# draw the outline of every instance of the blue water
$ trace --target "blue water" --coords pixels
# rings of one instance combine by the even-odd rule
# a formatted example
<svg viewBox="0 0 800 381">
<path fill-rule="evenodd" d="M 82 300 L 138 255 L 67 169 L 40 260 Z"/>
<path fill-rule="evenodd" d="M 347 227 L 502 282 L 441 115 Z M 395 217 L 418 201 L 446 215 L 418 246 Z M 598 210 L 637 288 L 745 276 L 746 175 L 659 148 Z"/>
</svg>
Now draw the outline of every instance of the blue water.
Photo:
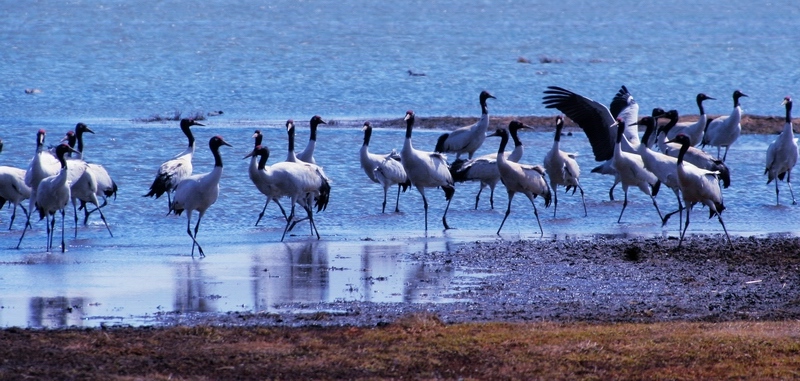
<svg viewBox="0 0 800 381">
<path fill-rule="evenodd" d="M 728 114 L 731 92 L 738 88 L 751 96 L 741 101 L 746 114 L 782 115 L 781 98 L 799 88 L 794 31 L 799 7 L 792 3 L 753 4 L 743 1 L 710 3 L 674 2 L 668 6 L 637 2 L 438 2 L 288 1 L 166 2 L 132 3 L 120 1 L 6 3 L 0 19 L 0 71 L 5 81 L 0 97 L 1 164 L 25 168 L 33 153 L 36 130 L 46 128 L 48 144 L 54 144 L 80 120 L 97 132 L 86 137 L 86 160 L 104 165 L 121 188 L 105 211 L 115 237 L 111 238 L 96 216 L 73 237 L 68 227 L 67 254 L 44 254 L 44 222 L 38 222 L 15 251 L 22 223 L 6 231 L 10 210 L 0 210 L 0 325 L 36 326 L 97 325 L 105 321 L 142 324 L 145 316 L 167 311 L 195 312 L 276 310 L 283 304 L 359 300 L 426 302 L 446 300 L 454 284 L 467 281 L 455 269 L 436 273 L 441 282 L 421 288 L 416 280 L 427 277 L 426 264 L 409 264 L 401 254 L 423 250 L 448 250 L 456 243 L 494 239 L 508 199 L 502 186 L 498 186 L 494 210 L 489 210 L 487 190 L 477 211 L 473 207 L 477 184 L 459 184 L 447 218 L 455 230 L 441 231 L 444 197 L 440 190 L 430 190 L 429 233 L 424 232 L 421 199 L 415 189 L 401 196 L 401 213 L 380 214 L 381 188 L 367 180 L 357 161 L 363 119 L 400 118 L 410 108 L 420 116 L 478 116 L 478 91 L 486 89 L 498 97 L 489 104 L 491 115 L 553 115 L 540 104 L 546 85 L 560 85 L 605 102 L 625 83 L 645 110 L 657 106 L 695 114 L 694 95 L 702 91 L 720 100 L 705 102 L 710 114 Z M 316 217 L 322 240 L 309 239 L 307 225 L 299 225 L 285 245 L 279 242 L 284 223 L 273 205 L 259 227 L 253 226 L 264 200 L 248 179 L 246 159 L 254 128 L 263 129 L 274 162 L 285 157 L 285 118 L 298 121 L 298 149 L 305 146 L 308 119 L 316 113 L 337 124 L 320 128 L 316 158 L 333 181 L 330 206 Z M 187 114 L 225 110 L 194 129 L 198 142 L 194 173 L 210 171 L 213 163 L 206 141 L 218 133 L 234 146 L 221 148 L 225 166 L 219 200 L 205 215 L 198 238 L 209 256 L 203 261 L 192 261 L 185 217 L 165 216 L 167 200 L 143 198 L 159 164 L 182 150 L 186 143 L 175 122 L 143 123 L 135 119 L 181 112 Z M 562 139 L 562 149 L 579 153 L 590 216 L 584 219 L 579 197 L 560 194 L 558 219 L 537 200 L 545 239 L 602 236 L 676 236 L 677 218 L 662 230 L 650 200 L 633 188 L 621 225 L 616 223 L 622 203 L 607 201 L 612 178 L 588 173 L 595 164 L 583 133 Z M 725 191 L 725 221 L 732 235 L 797 234 L 799 207 L 790 205 L 788 189 L 782 184 L 781 205 L 776 207 L 774 190 L 763 175 L 765 150 L 775 136 L 742 135 L 728 155 L 734 184 Z M 501 239 L 539 238 L 529 201 L 518 195 Z M 541 163 L 553 140 L 550 133 L 523 133 L 527 151 L 522 162 Z M 378 153 L 402 148 L 404 130 L 376 129 L 370 149 Z M 689 234 L 721 234 L 720 225 L 696 207 Z M 415 147 L 431 150 L 440 131 L 414 131 Z M 665 190 L 657 197 L 663 211 L 674 210 L 674 196 Z M 490 138 L 478 154 L 496 151 L 497 141 Z M 63 313 L 71 305 L 80 305 L 81 315 Z M 539 63 L 540 55 L 556 59 L 557 63 Z M 517 63 L 519 57 L 529 58 L 532 64 Z M 408 69 L 426 76 L 408 76 Z"/>
</svg>

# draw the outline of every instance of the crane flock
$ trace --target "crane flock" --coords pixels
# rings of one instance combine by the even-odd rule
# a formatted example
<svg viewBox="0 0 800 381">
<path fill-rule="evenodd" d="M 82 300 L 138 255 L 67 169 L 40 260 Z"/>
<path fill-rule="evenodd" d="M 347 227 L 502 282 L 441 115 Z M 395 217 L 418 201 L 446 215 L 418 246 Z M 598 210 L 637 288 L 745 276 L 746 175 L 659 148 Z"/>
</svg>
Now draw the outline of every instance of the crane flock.
<svg viewBox="0 0 800 381">
<path fill-rule="evenodd" d="M 485 90 L 479 94 L 481 116 L 478 122 L 440 136 L 433 151 L 417 150 L 411 143 L 416 114 L 410 110 L 405 113 L 406 134 L 402 150 L 379 154 L 368 152 L 374 129 L 369 121 L 363 124 L 363 142 L 359 154 L 360 165 L 369 181 L 381 185 L 383 192 L 381 213 L 385 213 L 389 188 L 397 185 L 394 213 L 399 213 L 400 192 L 413 185 L 421 195 L 424 212 L 424 231 L 428 231 L 428 201 L 425 188 L 440 188 L 444 192 L 446 204 L 442 217 L 443 229 L 452 229 L 447 220 L 447 212 L 455 195 L 456 183 L 471 181 L 481 182 L 474 204 L 477 210 L 481 193 L 486 186 L 490 187 L 490 206 L 492 210 L 495 186 L 502 181 L 508 193 L 508 207 L 497 231 L 498 236 L 511 211 L 513 197 L 517 193 L 523 193 L 531 202 L 540 232 L 544 233 L 535 200 L 540 195 L 546 208 L 554 198 L 553 219 L 556 215 L 559 185 L 574 194 L 579 189 L 585 217 L 589 214 L 580 180 L 581 171 L 573 154 L 562 151 L 560 143 L 565 117 L 575 122 L 585 133 L 599 166 L 592 171 L 615 175 L 614 185 L 622 183 L 624 198 L 617 222 L 621 222 L 628 203 L 628 189 L 632 186 L 651 198 L 663 226 L 674 213 L 681 214 L 680 248 L 687 232 L 692 207 L 699 203 L 709 208 L 709 218 L 717 216 L 730 245 L 730 240 L 721 215 L 724 209 L 722 190 L 730 186 L 730 170 L 725 163 L 728 151 L 741 133 L 741 98 L 748 96 L 737 89 L 733 94 L 733 110 L 730 115 L 711 119 L 706 116 L 702 102 L 715 99 L 701 92 L 695 98 L 701 116 L 697 122 L 678 123 L 678 111 L 653 108 L 651 115 L 639 118 L 639 106 L 627 88 L 623 85 L 613 98 L 610 107 L 562 87 L 550 86 L 544 91 L 543 104 L 564 114 L 557 116 L 552 147 L 544 156 L 542 165 L 520 163 L 524 148 L 518 132 L 529 127 L 515 120 L 490 132 L 487 99 L 497 99 Z M 80 201 L 86 225 L 90 213 L 98 211 L 109 233 L 113 237 L 103 211 L 110 197 L 116 198 L 117 185 L 103 165 L 84 161 L 84 133 L 96 133 L 80 122 L 54 149 L 44 149 L 45 130 L 36 133 L 36 150 L 27 170 L 0 165 L 0 208 L 8 201 L 13 209 L 8 230 L 12 228 L 18 207 L 24 211 L 26 221 L 17 248 L 22 242 L 34 211 L 47 221 L 47 251 L 52 250 L 56 213 L 60 212 L 62 219 L 61 252 L 65 251 L 64 228 L 65 207 L 71 199 L 75 216 L 75 237 L 78 223 L 76 201 Z M 311 134 L 305 150 L 295 155 L 295 124 L 291 119 L 286 122 L 287 159 L 267 166 L 270 153 L 259 129 L 253 134 L 254 148 L 244 158 L 250 158 L 248 174 L 253 184 L 267 198 L 255 225 L 260 223 L 270 201 L 278 205 L 286 222 L 281 239 L 301 221 L 308 220 L 312 235 L 320 236 L 313 215 L 327 208 L 331 195 L 331 181 L 313 155 L 316 148 L 318 127 L 326 122 L 316 114 L 309 122 Z M 211 137 L 209 147 L 214 159 L 214 169 L 209 173 L 191 174 L 196 141 L 190 127 L 203 125 L 191 119 L 181 119 L 180 127 L 189 144 L 182 152 L 160 165 L 145 197 L 159 198 L 166 193 L 170 213 L 187 215 L 187 233 L 192 241 L 192 257 L 196 246 L 201 257 L 206 255 L 197 239 L 200 222 L 219 196 L 223 164 L 219 150 L 221 146 L 231 146 L 220 136 Z M 791 172 L 798 159 L 798 148 L 791 121 L 792 100 L 787 95 L 782 104 L 785 108 L 785 126 L 766 152 L 765 174 L 768 184 L 775 180 L 775 203 L 780 204 L 778 181 L 786 180 L 793 204 L 797 204 L 791 186 Z M 674 212 L 662 215 L 655 198 L 662 184 L 674 192 L 678 206 Z M 500 136 L 498 152 L 472 158 L 487 136 Z M 279 202 L 286 197 L 292 203 L 288 215 Z M 717 146 L 717 156 L 701 150 L 703 146 Z M 297 204 L 304 209 L 306 216 L 298 219 L 294 210 Z M 511 153 L 504 150 L 511 138 L 516 146 Z M 199 212 L 193 231 L 191 225 L 193 211 Z M 447 162 L 447 153 L 456 153 L 453 163 Z M 669 121 L 665 126 L 657 123 L 662 117 Z M 639 127 L 645 127 L 644 136 L 638 137 Z M 29 199 L 27 210 L 22 203 Z M 722 146 L 726 152 L 719 158 Z M 613 185 L 609 192 L 613 201 Z"/>
</svg>

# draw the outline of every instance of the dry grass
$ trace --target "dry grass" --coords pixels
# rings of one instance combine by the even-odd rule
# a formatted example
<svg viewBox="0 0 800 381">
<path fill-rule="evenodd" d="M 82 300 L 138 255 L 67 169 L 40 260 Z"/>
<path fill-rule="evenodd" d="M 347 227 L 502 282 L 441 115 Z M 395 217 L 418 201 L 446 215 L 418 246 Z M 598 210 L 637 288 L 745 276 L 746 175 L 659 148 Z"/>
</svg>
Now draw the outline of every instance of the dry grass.
<svg viewBox="0 0 800 381">
<path fill-rule="evenodd" d="M 180 328 L 40 331 L 13 329 L 0 331 L 0 378 L 7 379 L 159 379 L 197 380 L 238 379 L 569 379 L 660 379 L 683 380 L 734 379 L 790 379 L 800 377 L 800 321 L 775 322 L 616 324 L 605 325 L 540 323 L 526 324 L 502 323 L 445 325 L 434 316 L 412 316 L 392 324 L 378 328 L 217 328 L 204 326 Z"/>
</svg>

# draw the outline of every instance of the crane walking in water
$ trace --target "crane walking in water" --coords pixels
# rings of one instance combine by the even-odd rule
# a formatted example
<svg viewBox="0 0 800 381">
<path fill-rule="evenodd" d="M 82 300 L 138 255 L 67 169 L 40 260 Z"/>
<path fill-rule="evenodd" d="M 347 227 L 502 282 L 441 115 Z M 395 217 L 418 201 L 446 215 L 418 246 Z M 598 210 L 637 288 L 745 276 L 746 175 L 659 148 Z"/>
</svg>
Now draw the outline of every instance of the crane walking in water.
<svg viewBox="0 0 800 381">
<path fill-rule="evenodd" d="M 175 189 L 175 196 L 170 208 L 176 215 L 180 215 L 183 211 L 187 211 L 187 233 L 193 240 L 192 252 L 193 257 L 195 245 L 197 246 L 200 256 L 205 256 L 202 248 L 196 239 L 200 223 L 207 209 L 216 202 L 219 194 L 219 183 L 223 170 L 223 165 L 219 150 L 220 146 L 232 146 L 219 136 L 213 136 L 209 142 L 209 147 L 213 155 L 215 163 L 211 172 L 189 176 L 178 183 Z M 198 219 L 194 229 L 194 234 L 192 234 L 191 225 L 191 217 L 194 210 L 198 210 Z"/>
<path fill-rule="evenodd" d="M 502 228 L 511 211 L 511 205 L 514 195 L 518 192 L 523 193 L 530 201 L 533 207 L 535 216 L 540 230 L 540 234 L 543 235 L 543 231 L 536 206 L 534 200 L 537 196 L 543 196 L 545 203 L 545 207 L 549 207 L 551 200 L 551 194 L 549 186 L 544 176 L 546 171 L 542 166 L 536 165 L 520 164 L 506 160 L 503 153 L 508 142 L 509 136 L 507 129 L 496 129 L 496 132 L 489 136 L 499 136 L 501 140 L 498 151 L 497 158 L 497 165 L 500 172 L 501 178 L 507 190 L 508 196 L 508 205 L 504 217 L 496 234 L 499 235 Z M 511 121 L 509 127 L 510 130 L 511 125 L 521 123 L 517 121 Z"/>
<path fill-rule="evenodd" d="M 182 131 L 186 136 L 188 140 L 188 145 L 186 149 L 171 159 L 163 163 L 159 168 L 149 191 L 144 197 L 152 197 L 159 198 L 165 193 L 167 194 L 169 211 L 172 211 L 172 205 L 171 194 L 177 185 L 184 179 L 192 175 L 192 161 L 195 150 L 195 139 L 191 130 L 191 126 L 205 126 L 190 119 L 182 119 L 180 122 L 180 127 Z"/>
<path fill-rule="evenodd" d="M 793 194 L 791 183 L 791 172 L 798 160 L 798 150 L 797 139 L 794 137 L 791 117 L 792 103 L 792 99 L 787 96 L 782 103 L 785 107 L 785 121 L 783 130 L 773 143 L 769 145 L 766 156 L 766 168 L 764 173 L 768 176 L 767 184 L 774 180 L 775 184 L 776 204 L 779 204 L 779 197 L 778 180 L 784 180 L 784 176 L 792 198 L 792 204 L 796 205 L 797 203 Z"/>
<path fill-rule="evenodd" d="M 406 134 L 404 143 L 401 153 L 401 162 L 413 186 L 415 186 L 423 198 L 425 221 L 425 230 L 427 233 L 427 220 L 428 204 L 425 192 L 425 188 L 441 187 L 444 192 L 447 203 L 442 219 L 443 224 L 445 229 L 451 229 L 446 220 L 446 216 L 450 203 L 455 192 L 454 183 L 446 160 L 446 156 L 440 153 L 423 151 L 419 150 L 413 148 L 411 139 L 415 117 L 414 111 L 408 110 L 405 117 L 406 125 Z"/>
</svg>

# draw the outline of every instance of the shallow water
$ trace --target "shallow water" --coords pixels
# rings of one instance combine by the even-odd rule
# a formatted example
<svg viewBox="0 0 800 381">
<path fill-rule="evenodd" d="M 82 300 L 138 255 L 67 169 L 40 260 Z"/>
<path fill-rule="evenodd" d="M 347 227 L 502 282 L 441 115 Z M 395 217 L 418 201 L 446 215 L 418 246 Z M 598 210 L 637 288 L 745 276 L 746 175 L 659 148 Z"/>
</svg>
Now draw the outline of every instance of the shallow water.
<svg viewBox="0 0 800 381">
<path fill-rule="evenodd" d="M 498 97 L 489 104 L 492 115 L 553 115 L 540 104 L 545 86 L 558 84 L 607 103 L 621 84 L 627 85 L 645 111 L 653 105 L 695 114 L 694 94 L 702 91 L 719 99 L 705 103 L 709 114 L 728 114 L 730 93 L 738 87 L 751 96 L 742 100 L 746 114 L 781 115 L 780 99 L 798 87 L 800 68 L 795 64 L 792 34 L 800 7 L 792 3 L 727 2 L 724 6 L 680 1 L 665 5 L 618 0 L 601 4 L 572 1 L 533 5 L 527 2 L 394 2 L 333 1 L 211 2 L 188 5 L 178 0 L 135 5 L 112 0 L 95 2 L 13 3 L 0 17 L 1 72 L 7 83 L 0 95 L 0 137 L 6 142 L 0 163 L 25 168 L 34 151 L 34 133 L 41 127 L 48 131 L 47 143 L 54 144 L 80 120 L 98 133 L 86 137 L 86 160 L 105 165 L 120 187 L 118 198 L 105 210 L 115 237 L 111 238 L 95 215 L 74 239 L 67 228 L 67 254 L 44 254 L 44 223 L 38 222 L 15 251 L 22 224 L 19 220 L 10 232 L 0 228 L 0 326 L 58 327 L 67 325 L 146 324 L 148 315 L 173 311 L 260 311 L 298 302 L 349 300 L 447 302 L 449 291 L 474 280 L 453 269 L 429 274 L 425 265 L 411 262 L 402 254 L 424 250 L 448 251 L 466 241 L 494 240 L 508 199 L 500 185 L 491 211 L 486 190 L 478 210 L 472 210 L 478 184 L 460 184 L 447 217 L 454 230 L 440 231 L 444 199 L 440 190 L 430 190 L 430 232 L 424 233 L 421 199 L 415 189 L 401 196 L 401 213 L 380 214 L 381 190 L 365 178 L 357 160 L 363 119 L 400 118 L 409 107 L 420 116 L 478 116 L 477 93 L 485 88 Z M 317 218 L 322 241 L 311 240 L 303 223 L 281 244 L 282 219 L 273 205 L 259 227 L 253 226 L 264 200 L 248 180 L 245 159 L 253 129 L 262 128 L 274 162 L 285 157 L 285 118 L 298 121 L 298 150 L 305 146 L 308 118 L 316 113 L 339 124 L 321 129 L 316 157 L 333 181 L 332 202 Z M 223 135 L 234 147 L 221 149 L 225 164 L 220 198 L 205 216 L 198 237 L 209 257 L 192 261 L 185 217 L 165 216 L 167 201 L 142 198 L 159 164 L 182 150 L 186 143 L 175 122 L 143 124 L 131 120 L 176 112 L 225 111 L 194 130 L 198 140 L 195 173 L 209 171 L 213 163 L 206 143 L 212 135 Z M 588 173 L 595 164 L 582 132 L 561 141 L 565 150 L 579 152 L 590 217 L 584 218 L 579 197 L 561 194 L 558 219 L 537 200 L 545 238 L 676 235 L 677 218 L 662 230 L 649 200 L 634 189 L 621 224 L 616 223 L 622 203 L 607 201 L 611 178 Z M 740 138 L 728 156 L 734 183 L 725 193 L 725 221 L 732 235 L 797 234 L 797 206 L 790 205 L 783 184 L 781 206 L 775 206 L 773 186 L 764 185 L 763 164 L 767 145 L 775 137 L 751 135 Z M 529 201 L 518 195 L 501 239 L 539 239 Z M 525 133 L 525 162 L 540 164 L 553 139 L 548 133 Z M 370 149 L 376 153 L 402 147 L 403 130 L 376 129 Z M 720 226 L 697 209 L 689 233 L 719 234 Z M 439 131 L 414 131 L 415 147 L 432 149 Z M 674 197 L 665 189 L 657 198 L 664 212 L 674 207 Z M 489 139 L 479 154 L 494 152 L 497 142 Z M 0 222 L 7 225 L 11 210 L 3 209 Z M 539 63 L 540 55 L 555 59 L 556 63 Z M 517 63 L 519 57 L 529 57 L 531 64 Z M 407 71 L 424 72 L 426 76 L 409 76 Z"/>
<path fill-rule="evenodd" d="M 174 312 L 272 311 L 289 304 L 347 300 L 393 302 L 443 302 L 455 287 L 469 286 L 472 277 L 450 268 L 431 272 L 429 264 L 412 262 L 403 254 L 426 250 L 447 252 L 467 241 L 502 239 L 540 239 L 530 203 L 523 196 L 516 197 L 501 237 L 495 235 L 508 200 L 502 185 L 497 187 L 494 210 L 489 209 L 488 190 L 484 192 L 478 211 L 473 209 L 477 183 L 459 184 L 447 218 L 455 230 L 441 231 L 441 215 L 446 202 L 440 190 L 428 190 L 430 205 L 429 232 L 425 234 L 420 195 L 415 189 L 400 195 L 400 213 L 380 213 L 382 188 L 369 182 L 357 162 L 362 133 L 359 128 L 321 128 L 315 157 L 333 181 L 329 208 L 315 216 L 322 239 L 310 237 L 307 224 L 300 224 L 283 243 L 279 242 L 284 223 L 276 206 L 271 205 L 259 227 L 253 226 L 264 200 L 247 177 L 248 160 L 241 159 L 251 146 L 252 129 L 261 128 L 276 160 L 284 159 L 285 132 L 282 126 L 214 118 L 194 130 L 199 142 L 219 133 L 235 147 L 223 147 L 224 172 L 219 200 L 207 212 L 197 237 L 207 253 L 207 258 L 190 257 L 191 241 L 186 235 L 186 217 L 165 216 L 167 200 L 143 198 L 159 163 L 184 147 L 185 141 L 176 124 L 138 124 L 125 121 L 88 120 L 96 134 L 86 136 L 86 160 L 104 164 L 121 188 L 105 211 L 115 237 L 111 238 L 96 215 L 73 239 L 72 210 L 67 211 L 67 254 L 44 254 L 44 222 L 36 222 L 16 251 L 22 223 L 19 219 L 11 231 L 1 230 L 0 325 L 47 327 L 70 325 L 96 326 L 102 323 L 147 324 L 155 313 Z M 607 200 L 611 177 L 588 173 L 594 164 L 585 135 L 578 132 L 561 140 L 563 149 L 579 152 L 589 216 L 584 218 L 579 196 L 561 194 L 557 219 L 539 198 L 536 203 L 544 229 L 544 239 L 590 239 L 597 236 L 677 236 L 679 219 L 675 218 L 662 230 L 650 200 L 636 189 L 630 189 L 628 209 L 617 224 L 623 191 L 616 189 L 617 202 Z M 731 235 L 793 235 L 798 231 L 797 206 L 790 205 L 787 189 L 782 183 L 781 206 L 775 206 L 774 189 L 762 175 L 764 153 L 773 136 L 745 135 L 732 147 L 727 159 L 733 171 L 732 187 L 725 191 L 725 221 Z M 25 148 L 8 144 L 3 156 L 10 165 L 25 166 L 33 147 L 33 133 L 8 134 L 7 142 L 25 141 Z M 521 135 L 527 147 L 523 162 L 540 163 L 552 140 L 551 134 L 535 132 Z M 402 147 L 403 129 L 376 129 L 370 148 L 375 153 Z M 718 221 L 705 219 L 705 209 L 696 208 L 688 234 L 722 234 Z M 194 162 L 196 173 L 210 170 L 213 164 L 208 147 L 200 145 Z M 417 147 L 432 146 L 439 131 L 414 131 Z M 664 190 L 657 198 L 663 212 L 676 207 L 673 194 Z M 487 153 L 499 142 L 490 138 L 479 153 Z M 308 128 L 301 123 L 298 139 L 304 144 Z M 3 210 L 3 225 L 9 222 L 10 210 Z M 55 132 L 60 128 L 55 124 L 39 126 Z"/>
</svg>

